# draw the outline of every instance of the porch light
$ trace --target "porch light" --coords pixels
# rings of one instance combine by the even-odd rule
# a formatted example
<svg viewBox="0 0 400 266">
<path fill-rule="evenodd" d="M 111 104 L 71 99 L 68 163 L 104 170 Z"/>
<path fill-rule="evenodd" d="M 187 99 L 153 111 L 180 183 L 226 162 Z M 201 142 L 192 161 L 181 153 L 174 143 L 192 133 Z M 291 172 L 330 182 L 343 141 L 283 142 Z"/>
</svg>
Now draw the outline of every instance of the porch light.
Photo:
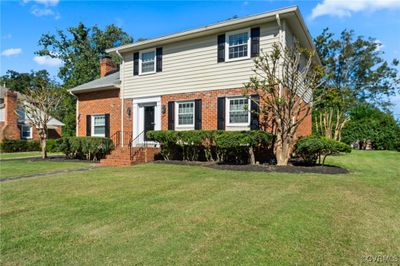
<svg viewBox="0 0 400 266">
<path fill-rule="evenodd" d="M 163 104 L 161 110 L 163 115 L 164 114 L 166 113 L 166 106 L 167 105 Z"/>
<path fill-rule="evenodd" d="M 127 114 L 130 119 L 132 112 L 132 110 L 129 106 L 127 109 Z"/>
</svg>

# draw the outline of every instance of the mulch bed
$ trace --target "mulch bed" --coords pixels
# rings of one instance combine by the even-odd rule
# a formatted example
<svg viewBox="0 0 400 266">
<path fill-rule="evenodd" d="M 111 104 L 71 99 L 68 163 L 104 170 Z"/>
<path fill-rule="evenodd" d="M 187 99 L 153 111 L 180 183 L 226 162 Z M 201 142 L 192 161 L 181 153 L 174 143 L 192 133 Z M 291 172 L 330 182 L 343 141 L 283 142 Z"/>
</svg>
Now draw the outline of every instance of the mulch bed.
<svg viewBox="0 0 400 266">
<path fill-rule="evenodd" d="M 161 160 L 159 161 L 155 161 L 155 163 L 159 163 L 181 165 L 189 165 L 202 166 L 222 170 L 244 171 L 261 172 L 271 172 L 294 173 L 306 173 L 329 174 L 346 174 L 350 172 L 348 170 L 340 167 L 327 165 L 323 166 L 318 165 L 316 166 L 300 166 L 290 165 L 286 166 L 266 165 L 236 165 L 220 164 L 213 162 L 184 161 L 173 160 L 165 161 Z"/>
</svg>

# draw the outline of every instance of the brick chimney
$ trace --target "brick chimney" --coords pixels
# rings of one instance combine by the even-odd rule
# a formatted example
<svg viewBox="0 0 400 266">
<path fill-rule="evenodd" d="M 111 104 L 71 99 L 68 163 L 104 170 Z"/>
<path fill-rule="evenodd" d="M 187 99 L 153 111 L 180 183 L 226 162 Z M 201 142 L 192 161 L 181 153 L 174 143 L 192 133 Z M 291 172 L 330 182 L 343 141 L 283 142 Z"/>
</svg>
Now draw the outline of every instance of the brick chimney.
<svg viewBox="0 0 400 266">
<path fill-rule="evenodd" d="M 2 136 L 8 139 L 19 139 L 20 137 L 20 130 L 18 127 L 18 118 L 16 113 L 17 107 L 17 93 L 14 92 L 10 90 L 9 90 L 5 93 L 4 98 L 4 107 L 5 111 L 4 115 L 5 125 Z"/>
<path fill-rule="evenodd" d="M 110 56 L 104 56 L 100 61 L 100 77 L 104 77 L 117 71 L 117 68 L 115 64 L 112 60 Z"/>
</svg>

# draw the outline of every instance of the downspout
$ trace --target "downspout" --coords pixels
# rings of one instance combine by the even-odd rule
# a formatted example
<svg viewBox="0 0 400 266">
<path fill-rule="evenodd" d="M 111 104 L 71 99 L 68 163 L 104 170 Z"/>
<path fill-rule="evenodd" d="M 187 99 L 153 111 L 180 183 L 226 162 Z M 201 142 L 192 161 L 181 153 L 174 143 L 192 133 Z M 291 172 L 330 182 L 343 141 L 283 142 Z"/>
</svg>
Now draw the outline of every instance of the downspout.
<svg viewBox="0 0 400 266">
<path fill-rule="evenodd" d="M 79 135 L 79 101 L 78 97 L 73 93 L 74 92 L 68 91 L 70 95 L 74 96 L 76 99 L 76 104 L 75 109 L 76 107 L 75 122 L 76 122 L 75 131 L 76 137 L 80 136 Z"/>
<path fill-rule="evenodd" d="M 120 88 L 121 107 L 121 147 L 125 146 L 124 145 L 124 88 L 124 61 L 122 56 L 119 51 L 120 50 L 116 50 L 116 53 L 122 61 L 121 65 L 120 74 L 120 81 L 121 79 Z"/>
<path fill-rule="evenodd" d="M 276 20 L 279 27 L 278 37 L 279 41 L 279 42 L 282 46 L 283 49 L 285 49 L 285 45 L 282 35 L 283 37 L 282 25 L 279 14 L 280 13 L 276 14 Z M 279 97 L 281 97 L 282 93 L 282 86 L 283 85 L 279 84 Z M 283 72 L 282 67 L 281 68 L 280 66 L 279 70 L 279 74 L 281 77 L 279 78 L 282 78 Z M 280 61 L 281 67 L 282 65 L 283 66 L 282 58 Z"/>
</svg>

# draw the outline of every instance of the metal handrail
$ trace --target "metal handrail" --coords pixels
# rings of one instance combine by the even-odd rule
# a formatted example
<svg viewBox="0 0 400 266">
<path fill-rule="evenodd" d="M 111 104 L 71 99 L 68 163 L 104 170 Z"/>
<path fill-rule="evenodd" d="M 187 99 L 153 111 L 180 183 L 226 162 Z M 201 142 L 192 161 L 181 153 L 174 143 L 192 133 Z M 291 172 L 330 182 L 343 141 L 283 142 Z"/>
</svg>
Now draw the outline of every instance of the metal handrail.
<svg viewBox="0 0 400 266">
<path fill-rule="evenodd" d="M 130 144 L 132 148 L 134 143 L 134 142 L 139 139 L 143 134 L 144 137 L 145 130 L 144 130 L 138 134 L 134 139 L 133 138 Z M 143 144 L 145 148 L 147 145 L 147 140 L 146 142 L 145 138 L 143 138 Z"/>
<path fill-rule="evenodd" d="M 116 147 L 120 145 L 121 143 L 121 136 L 126 134 L 128 137 L 129 135 L 128 144 L 131 142 L 132 138 L 132 132 L 130 131 L 116 131 L 110 138 L 113 142 Z"/>
</svg>

